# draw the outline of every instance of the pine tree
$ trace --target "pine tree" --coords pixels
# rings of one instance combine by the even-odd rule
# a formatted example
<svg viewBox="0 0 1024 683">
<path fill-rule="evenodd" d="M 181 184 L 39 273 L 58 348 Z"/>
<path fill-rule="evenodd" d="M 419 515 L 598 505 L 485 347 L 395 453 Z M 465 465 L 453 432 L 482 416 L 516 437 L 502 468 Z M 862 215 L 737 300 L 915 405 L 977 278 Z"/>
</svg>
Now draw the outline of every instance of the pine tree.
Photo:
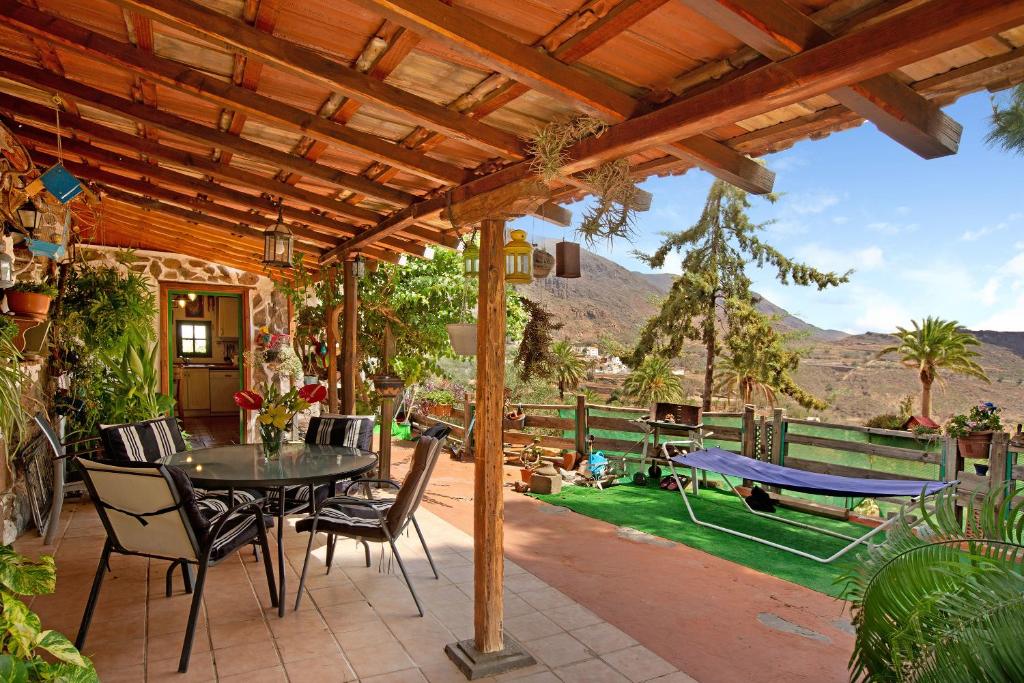
<svg viewBox="0 0 1024 683">
<path fill-rule="evenodd" d="M 997 145 L 1006 151 L 1024 154 L 1024 84 L 1019 84 L 1013 89 L 1008 104 L 1002 107 L 993 99 L 993 112 L 990 119 L 991 129 L 986 138 L 988 144 Z"/>
<path fill-rule="evenodd" d="M 667 358 L 678 356 L 687 340 L 698 341 L 705 347 L 706 359 L 703 396 L 703 409 L 710 410 L 713 387 L 715 358 L 719 350 L 718 322 L 730 323 L 724 302 L 731 299 L 752 303 L 751 281 L 744 271 L 748 263 L 772 267 L 783 284 L 794 283 L 803 286 L 816 286 L 819 290 L 846 282 L 851 271 L 842 275 L 832 272 L 824 272 L 792 260 L 761 240 L 757 234 L 770 223 L 752 223 L 746 212 L 750 205 L 746 192 L 722 181 L 715 181 L 711 187 L 701 216 L 693 226 L 680 232 L 666 233 L 664 243 L 651 255 L 636 254 L 652 268 L 662 267 L 668 254 L 685 252 L 682 262 L 682 275 L 676 279 L 659 312 L 646 323 L 628 362 L 635 367 L 652 353 Z"/>
</svg>

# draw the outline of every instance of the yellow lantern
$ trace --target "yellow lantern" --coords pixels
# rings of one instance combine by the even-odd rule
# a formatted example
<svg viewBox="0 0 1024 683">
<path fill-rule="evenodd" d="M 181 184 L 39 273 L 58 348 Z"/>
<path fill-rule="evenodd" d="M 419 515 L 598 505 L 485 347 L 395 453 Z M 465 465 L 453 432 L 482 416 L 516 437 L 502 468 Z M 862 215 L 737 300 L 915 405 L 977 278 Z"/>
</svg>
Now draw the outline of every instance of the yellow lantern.
<svg viewBox="0 0 1024 683">
<path fill-rule="evenodd" d="M 526 239 L 526 232 L 522 230 L 512 230 L 510 234 L 511 238 L 504 248 L 506 259 L 505 275 L 507 284 L 529 284 L 533 279 L 533 248 Z"/>
<path fill-rule="evenodd" d="M 464 277 L 477 277 L 479 274 L 479 248 L 474 242 L 470 241 L 465 247 L 463 253 Z"/>
</svg>

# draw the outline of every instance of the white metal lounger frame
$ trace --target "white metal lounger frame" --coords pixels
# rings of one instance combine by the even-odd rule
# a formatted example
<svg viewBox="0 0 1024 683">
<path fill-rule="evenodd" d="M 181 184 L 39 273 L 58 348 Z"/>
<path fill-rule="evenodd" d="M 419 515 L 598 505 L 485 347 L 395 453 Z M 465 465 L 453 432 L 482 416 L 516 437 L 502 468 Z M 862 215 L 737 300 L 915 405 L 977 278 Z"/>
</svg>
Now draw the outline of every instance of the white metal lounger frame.
<svg viewBox="0 0 1024 683">
<path fill-rule="evenodd" d="M 847 553 L 859 545 L 866 543 L 873 537 L 890 527 L 899 519 L 899 515 L 894 515 L 881 524 L 859 537 L 850 536 L 768 513 L 753 510 L 726 475 L 719 473 L 742 502 L 747 511 L 757 516 L 782 522 L 789 525 L 803 528 L 830 536 L 850 541 L 850 543 L 827 558 L 818 556 L 801 550 L 722 526 L 699 520 L 694 513 L 689 501 L 684 487 L 673 462 L 669 459 L 669 466 L 690 517 L 695 524 L 710 528 L 753 541 L 823 563 L 830 563 Z M 709 471 L 703 468 L 691 467 L 693 489 L 694 495 L 699 495 L 699 486 L 696 470 Z M 916 502 L 921 496 L 913 496 L 904 505 Z M 932 497 L 934 493 L 926 497 Z"/>
</svg>

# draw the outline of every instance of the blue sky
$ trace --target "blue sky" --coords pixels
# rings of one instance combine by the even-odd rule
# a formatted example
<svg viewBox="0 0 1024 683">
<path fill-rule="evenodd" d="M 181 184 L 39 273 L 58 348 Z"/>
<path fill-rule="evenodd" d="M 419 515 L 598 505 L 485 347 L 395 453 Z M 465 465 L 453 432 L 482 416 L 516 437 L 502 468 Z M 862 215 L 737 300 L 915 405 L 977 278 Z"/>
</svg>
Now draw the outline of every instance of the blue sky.
<svg viewBox="0 0 1024 683">
<path fill-rule="evenodd" d="M 775 205 L 754 197 L 751 215 L 756 221 L 776 220 L 763 235 L 785 254 L 826 270 L 855 270 L 848 284 L 825 292 L 778 283 L 770 272 L 751 270 L 755 291 L 814 325 L 851 332 L 888 331 L 929 314 L 956 320 L 973 329 L 1024 330 L 1024 159 L 987 146 L 984 141 L 991 109 L 987 92 L 967 96 L 945 110 L 965 127 L 958 155 L 925 161 L 881 133 L 870 123 L 817 141 L 804 141 L 785 151 L 766 157 L 768 166 L 777 173 L 775 189 L 783 195 Z M 633 245 L 623 240 L 596 251 L 633 270 L 649 271 L 630 254 L 633 249 L 654 250 L 661 231 L 686 228 L 698 218 L 712 176 L 700 171 L 691 171 L 684 176 L 648 179 L 641 187 L 654 194 L 652 209 L 640 216 Z M 528 217 L 517 222 L 537 237 L 560 236 L 560 229 Z M 678 272 L 679 257 L 666 264 L 665 272 Z M 572 205 L 577 224 L 584 205 Z"/>
</svg>

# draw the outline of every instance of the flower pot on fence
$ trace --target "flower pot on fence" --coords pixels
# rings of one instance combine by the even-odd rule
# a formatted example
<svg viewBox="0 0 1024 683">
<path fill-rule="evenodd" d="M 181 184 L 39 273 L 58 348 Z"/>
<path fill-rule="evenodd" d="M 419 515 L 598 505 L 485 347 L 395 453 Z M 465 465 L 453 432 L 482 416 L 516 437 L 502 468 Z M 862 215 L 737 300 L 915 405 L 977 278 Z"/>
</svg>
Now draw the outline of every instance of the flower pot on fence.
<svg viewBox="0 0 1024 683">
<path fill-rule="evenodd" d="M 467 356 L 475 356 L 477 348 L 477 323 L 461 323 L 447 325 L 451 345 L 454 353 L 458 355 Z"/>
<path fill-rule="evenodd" d="M 6 295 L 8 307 L 12 313 L 42 321 L 48 316 L 50 305 L 52 298 L 45 294 L 7 290 Z"/>
<path fill-rule="evenodd" d="M 447 418 L 452 416 L 452 405 L 448 404 L 432 404 L 427 407 L 428 414 L 434 417 L 441 418 Z"/>
<path fill-rule="evenodd" d="M 986 431 L 972 432 L 966 435 L 957 438 L 957 444 L 961 456 L 970 459 L 988 459 L 990 447 L 992 441 L 993 431 Z"/>
<path fill-rule="evenodd" d="M 523 430 L 525 427 L 526 414 L 521 414 L 515 417 L 511 417 L 507 416 L 503 418 L 503 429 L 508 430 Z"/>
</svg>

